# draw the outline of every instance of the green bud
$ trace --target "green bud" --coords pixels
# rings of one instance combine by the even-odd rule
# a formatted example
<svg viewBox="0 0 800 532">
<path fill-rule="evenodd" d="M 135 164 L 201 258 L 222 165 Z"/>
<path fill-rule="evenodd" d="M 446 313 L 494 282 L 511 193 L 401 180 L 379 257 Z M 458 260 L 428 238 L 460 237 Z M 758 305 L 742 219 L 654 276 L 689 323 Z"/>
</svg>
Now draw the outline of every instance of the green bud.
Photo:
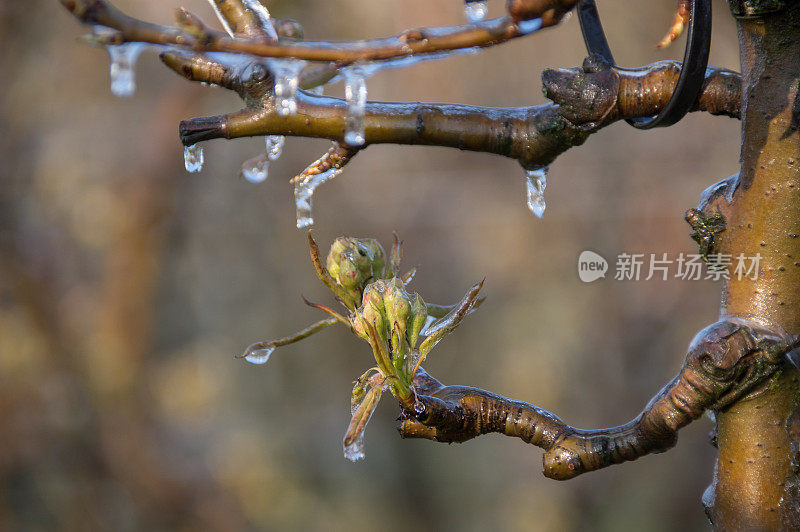
<svg viewBox="0 0 800 532">
<path fill-rule="evenodd" d="M 409 344 L 414 348 L 420 333 L 426 322 L 428 314 L 426 305 L 422 298 L 417 293 L 415 299 L 412 305 L 411 312 L 411 318 L 407 334 Z"/>
<path fill-rule="evenodd" d="M 380 244 L 372 239 L 360 239 L 349 237 L 339 237 L 332 245 L 326 261 L 327 270 L 336 283 L 343 287 L 353 299 L 360 300 L 366 284 L 382 277 L 385 264 L 385 254 Z"/>
<path fill-rule="evenodd" d="M 386 285 L 386 289 L 383 295 L 383 299 L 387 320 L 391 331 L 392 344 L 394 351 L 399 353 L 405 351 L 406 332 L 409 318 L 411 314 L 411 298 L 404 288 L 403 282 L 396 278 L 392 278 Z"/>
</svg>

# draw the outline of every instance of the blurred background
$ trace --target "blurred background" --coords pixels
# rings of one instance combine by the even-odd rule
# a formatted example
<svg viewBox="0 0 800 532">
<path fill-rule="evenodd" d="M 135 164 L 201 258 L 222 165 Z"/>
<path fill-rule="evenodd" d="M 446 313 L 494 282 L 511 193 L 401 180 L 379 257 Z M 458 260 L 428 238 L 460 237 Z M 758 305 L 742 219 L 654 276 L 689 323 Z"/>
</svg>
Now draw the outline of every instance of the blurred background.
<svg viewBox="0 0 800 532">
<path fill-rule="evenodd" d="M 461 445 L 401 440 L 395 432 L 397 405 L 383 400 L 366 433 L 366 460 L 353 464 L 341 456 L 352 381 L 372 364 L 370 350 L 341 327 L 276 352 L 267 365 L 256 367 L 233 357 L 252 342 L 290 333 L 321 317 L 299 297 L 332 304 L 332 297 L 316 279 L 308 257 L 305 232 L 296 229 L 290 178 L 323 153 L 328 142 L 291 138 L 266 182 L 255 186 L 238 177 L 240 163 L 263 150 L 263 139 L 210 142 L 205 146 L 206 166 L 200 174 L 185 173 L 177 130 L 180 119 L 234 111 L 242 106 L 233 93 L 186 82 L 161 65 L 154 53 L 145 51 L 137 66 L 138 91 L 131 99 L 116 99 L 109 91 L 108 55 L 77 40 L 86 31 L 54 0 L 0 3 L 0 161 L 0 528 L 7 530 L 93 529 L 348 530 L 705 530 L 700 495 L 711 480 L 715 453 L 707 438 L 712 425 L 705 417 L 682 431 L 676 449 L 561 483 L 541 476 L 541 451 L 514 439 L 488 435 Z M 431 302 L 452 303 L 484 276 L 486 303 L 436 349 L 425 368 L 445 383 L 475 385 L 550 409 L 567 422 L 585 429 L 619 424 L 633 417 L 678 370 L 694 332 L 716 320 L 721 285 L 710 281 L 579 281 L 576 265 L 581 250 L 594 250 L 613 262 L 619 253 L 697 253 L 682 216 L 707 186 L 738 171 L 739 121 L 693 114 L 671 129 L 644 132 L 616 123 L 561 157 L 551 166 L 544 219 L 536 219 L 526 207 L 524 173 L 512 159 L 441 148 L 374 146 L 359 155 L 337 179 L 317 189 L 314 232 L 324 251 L 337 235 L 376 237 L 389 247 L 393 229 L 405 240 L 405 265 L 419 267 L 411 288 Z M 472 55 L 381 73 L 368 81 L 370 99 L 453 102 L 502 107 L 543 103 L 539 73 L 547 66 L 577 66 L 585 56 L 576 17 L 556 28 Z M 275 0 L 267 3 L 274 17 L 301 20 L 308 39 L 353 39 L 388 35 L 410 27 L 462 23 L 460 0 Z M 682 55 L 684 37 L 665 52 L 654 48 L 671 24 L 676 2 L 605 0 L 599 5 L 618 63 L 631 67 Z M 116 0 L 118 7 L 144 20 L 172 23 L 172 9 L 183 5 L 212 24 L 214 16 L 205 0 Z M 714 1 L 716 18 L 711 64 L 738 69 L 737 31 L 724 1 Z M 490 0 L 490 17 L 502 13 L 502 1 Z M 326 91 L 341 96 L 341 83 Z"/>
</svg>

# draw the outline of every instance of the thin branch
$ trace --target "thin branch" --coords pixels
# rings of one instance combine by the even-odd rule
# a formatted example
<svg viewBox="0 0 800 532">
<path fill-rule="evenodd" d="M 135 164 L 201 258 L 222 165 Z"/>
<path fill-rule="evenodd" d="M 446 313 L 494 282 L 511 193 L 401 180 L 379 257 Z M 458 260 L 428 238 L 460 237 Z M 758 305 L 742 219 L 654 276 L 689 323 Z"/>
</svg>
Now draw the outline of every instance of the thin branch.
<svg viewBox="0 0 800 532">
<path fill-rule="evenodd" d="M 524 18 L 507 16 L 465 25 L 407 30 L 397 35 L 379 39 L 344 42 L 287 41 L 277 43 L 262 36 L 244 37 L 231 37 L 224 32 L 209 30 L 201 37 L 172 27 L 148 23 L 128 16 L 104 0 L 61 0 L 62 4 L 83 23 L 103 26 L 119 31 L 119 42 L 143 42 L 184 47 L 199 51 L 214 51 L 240 53 L 264 57 L 282 57 L 306 60 L 346 63 L 360 61 L 383 60 L 462 49 L 493 46 L 531 33 L 537 29 L 556 24 L 561 17 L 553 17 L 554 13 L 562 11 L 565 2 L 557 0 L 540 1 L 538 8 L 528 10 Z M 541 25 L 522 25 L 517 23 L 544 15 Z M 573 0 L 566 4 L 575 4 Z"/>
<path fill-rule="evenodd" d="M 680 63 L 675 61 L 658 62 L 639 69 L 612 68 L 598 60 L 587 59 L 582 68 L 548 69 L 542 74 L 546 93 L 555 103 L 530 107 L 508 108 L 491 108 L 449 104 L 367 102 L 365 116 L 365 145 L 386 143 L 397 144 L 446 146 L 466 150 L 492 153 L 516 159 L 526 167 L 546 166 L 567 149 L 582 144 L 590 134 L 621 119 L 656 115 L 672 95 L 680 70 Z M 297 96 L 298 112 L 287 117 L 280 116 L 272 107 L 246 109 L 230 114 L 190 119 L 180 124 L 181 141 L 187 146 L 209 139 L 272 135 L 325 138 L 343 143 L 347 111 L 344 100 L 336 98 L 316 96 L 300 91 Z M 692 110 L 738 118 L 741 92 L 739 74 L 725 69 L 709 67 L 704 88 Z"/>
<path fill-rule="evenodd" d="M 677 443 L 677 431 L 710 409 L 719 410 L 744 397 L 752 397 L 764 391 L 786 363 L 785 354 L 800 345 L 800 336 L 778 334 L 772 329 L 738 318 L 719 322 L 705 329 L 691 347 L 680 373 L 655 396 L 639 416 L 622 426 L 590 431 L 571 428 L 550 412 L 530 404 L 505 398 L 484 390 L 462 386 L 445 386 L 422 371 L 414 378 L 414 386 L 423 409 L 406 410 L 399 430 L 402 437 L 423 438 L 441 442 L 463 442 L 486 433 L 497 433 L 520 438 L 545 450 L 543 462 L 545 476 L 560 480 L 572 478 L 580 474 L 669 449 Z"/>
</svg>

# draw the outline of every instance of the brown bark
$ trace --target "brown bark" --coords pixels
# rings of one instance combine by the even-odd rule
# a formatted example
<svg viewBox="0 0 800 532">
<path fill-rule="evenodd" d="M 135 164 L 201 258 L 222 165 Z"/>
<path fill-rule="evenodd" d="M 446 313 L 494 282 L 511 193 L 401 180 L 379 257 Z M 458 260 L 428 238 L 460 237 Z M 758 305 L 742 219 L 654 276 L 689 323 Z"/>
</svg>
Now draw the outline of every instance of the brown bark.
<svg viewBox="0 0 800 532">
<path fill-rule="evenodd" d="M 723 295 L 722 314 L 727 315 L 753 314 L 768 320 L 791 332 L 800 331 L 800 162 L 800 135 L 798 131 L 798 81 L 800 77 L 800 2 L 794 2 L 782 12 L 739 21 L 742 67 L 744 80 L 742 146 L 740 183 L 728 215 L 727 228 L 721 235 L 719 250 L 724 253 L 762 256 L 758 279 L 733 279 L 727 283 Z M 777 382 L 762 396 L 739 403 L 717 416 L 719 453 L 712 497 L 707 497 L 715 527 L 721 530 L 743 529 L 754 530 L 798 529 L 797 465 L 797 434 L 790 438 L 789 428 L 800 403 L 800 387 L 797 370 L 787 365 Z"/>
<path fill-rule="evenodd" d="M 529 107 L 507 108 L 490 108 L 451 104 L 367 102 L 365 118 L 365 145 L 386 143 L 397 144 L 445 146 L 466 150 L 492 153 L 516 159 L 525 167 L 547 166 L 568 149 L 583 144 L 589 135 L 622 119 L 653 116 L 665 106 L 678 80 L 680 62 L 663 61 L 637 69 L 618 69 L 589 58 L 582 67 L 546 70 L 542 76 L 546 93 L 555 103 Z M 325 138 L 339 142 L 343 141 L 347 111 L 344 100 L 299 92 L 297 98 L 298 112 L 288 117 L 281 117 L 269 103 L 225 115 L 190 119 L 181 123 L 180 130 L 183 144 L 188 145 L 211 139 L 271 135 L 280 135 Z M 709 68 L 703 89 L 692 110 L 738 118 L 741 79 L 737 73 L 722 68 Z M 221 70 L 198 67 L 198 60 L 169 53 L 162 57 L 170 67 L 192 79 L 201 80 L 204 72 L 214 75 L 214 80 L 225 80 L 225 85 L 236 86 Z"/>
</svg>

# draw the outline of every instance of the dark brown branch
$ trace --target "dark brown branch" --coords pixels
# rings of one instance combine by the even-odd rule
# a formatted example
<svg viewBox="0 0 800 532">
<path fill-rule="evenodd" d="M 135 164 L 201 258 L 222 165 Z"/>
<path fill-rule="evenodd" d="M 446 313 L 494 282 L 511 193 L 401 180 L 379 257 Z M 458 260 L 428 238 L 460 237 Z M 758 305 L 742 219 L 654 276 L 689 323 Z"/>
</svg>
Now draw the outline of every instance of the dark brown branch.
<svg viewBox="0 0 800 532">
<path fill-rule="evenodd" d="M 547 0 L 537 2 L 538 8 L 534 10 L 528 9 L 525 18 L 506 16 L 466 25 L 408 30 L 387 38 L 339 43 L 290 40 L 278 43 L 257 35 L 250 37 L 230 37 L 224 32 L 209 30 L 201 36 L 174 28 L 145 22 L 126 15 L 104 0 L 61 0 L 62 4 L 83 23 L 101 25 L 118 31 L 121 42 L 145 42 L 155 44 L 180 46 L 199 51 L 215 51 L 241 53 L 264 57 L 288 57 L 312 61 L 324 61 L 346 63 L 358 61 L 381 60 L 469 48 L 493 46 L 530 33 L 520 30 L 519 21 L 545 15 L 542 26 L 550 26 L 557 23 L 560 18 L 552 15 L 555 7 L 560 13 L 564 0 Z M 226 16 L 236 17 L 226 12 L 222 12 Z"/>
<path fill-rule="evenodd" d="M 591 431 L 571 428 L 550 412 L 524 402 L 511 400 L 483 390 L 462 386 L 445 386 L 422 371 L 414 380 L 421 408 L 404 412 L 404 420 L 398 429 L 403 437 L 424 438 L 442 442 L 462 442 L 486 433 L 497 433 L 520 438 L 545 450 L 543 462 L 545 476 L 560 480 L 572 478 L 582 473 L 633 460 L 650 453 L 663 452 L 676 444 L 678 430 L 703 414 L 706 409 L 719 410 L 746 396 L 755 396 L 768 388 L 771 379 L 786 362 L 785 354 L 800 345 L 800 336 L 784 335 L 754 323 L 733 319 L 714 324 L 703 331 L 692 345 L 679 374 L 654 397 L 639 416 L 622 426 Z"/>
<path fill-rule="evenodd" d="M 569 148 L 582 144 L 590 134 L 621 119 L 655 115 L 666 104 L 678 80 L 681 63 L 673 61 L 659 62 L 640 69 L 617 69 L 588 59 L 581 68 L 547 70 L 542 74 L 546 93 L 555 103 L 531 107 L 509 108 L 490 108 L 451 104 L 367 102 L 365 119 L 365 145 L 381 143 L 442 146 L 492 153 L 517 159 L 526 167 L 545 166 Z M 181 123 L 180 132 L 184 145 L 191 145 L 204 140 L 266 135 L 270 134 L 322 138 L 343 142 L 347 109 L 342 99 L 315 96 L 301 92 L 297 96 L 298 112 L 287 117 L 280 116 L 269 106 L 255 109 L 249 108 L 232 114 L 192 119 Z M 725 69 L 709 68 L 704 88 L 692 110 L 739 118 L 740 74 Z"/>
</svg>

